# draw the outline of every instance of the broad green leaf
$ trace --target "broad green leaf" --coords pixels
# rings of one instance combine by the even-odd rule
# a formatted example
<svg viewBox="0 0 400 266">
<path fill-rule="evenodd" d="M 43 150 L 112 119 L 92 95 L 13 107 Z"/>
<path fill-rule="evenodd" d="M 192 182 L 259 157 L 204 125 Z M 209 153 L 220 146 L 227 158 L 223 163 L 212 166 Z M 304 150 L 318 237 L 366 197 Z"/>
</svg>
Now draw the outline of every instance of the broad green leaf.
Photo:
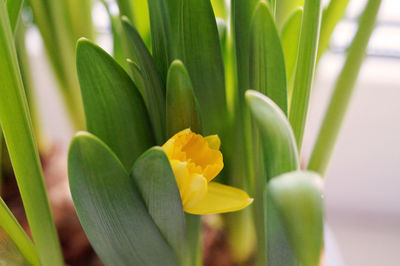
<svg viewBox="0 0 400 266">
<path fill-rule="evenodd" d="M 252 20 L 250 38 L 250 57 L 249 61 L 250 81 L 250 87 L 252 90 L 256 90 L 266 95 L 278 105 L 285 114 L 287 114 L 287 98 L 286 75 L 285 64 L 284 57 L 280 40 L 272 15 L 268 6 L 265 2 L 260 2 L 257 6 Z"/>
<path fill-rule="evenodd" d="M 32 242 L 18 222 L 14 216 L 8 208 L 4 201 L 0 197 L 0 235 L 2 235 L 1 229 L 6 233 L 28 262 L 33 265 L 39 265 L 39 259 L 36 252 L 35 248 Z M 2 256 L 0 251 L 0 262 L 2 261 Z M 4 249 L 0 247 L 0 250 Z"/>
<path fill-rule="evenodd" d="M 165 141 L 165 91 L 156 66 L 153 59 L 137 31 L 126 18 L 122 18 L 122 24 L 128 41 L 129 55 L 131 58 L 139 67 L 143 76 L 144 86 L 145 84 L 144 93 L 150 118 L 153 128 L 157 143 L 160 145 Z"/>
<path fill-rule="evenodd" d="M 325 8 L 322 15 L 321 27 L 319 39 L 319 44 L 318 48 L 317 61 L 318 62 L 322 55 L 329 47 L 329 42 L 332 34 L 336 26 L 343 16 L 345 12 L 347 6 L 350 0 L 330 0 L 328 7 Z"/>
<path fill-rule="evenodd" d="M 261 136 L 261 140 L 264 151 L 265 163 L 268 179 L 280 174 L 298 169 L 299 167 L 299 158 L 293 132 L 287 119 L 284 114 L 274 102 L 267 97 L 255 91 L 247 91 L 246 96 L 247 102 L 252 116 L 259 131 Z"/>
<path fill-rule="evenodd" d="M 72 139 L 68 161 L 68 170 L 71 193 L 79 219 L 93 247 L 105 265 L 178 265 L 174 253 L 163 237 L 149 214 L 136 186 L 121 163 L 111 150 L 99 139 L 89 133 L 82 132 Z"/>
<path fill-rule="evenodd" d="M 289 115 L 289 120 L 292 126 L 296 139 L 299 151 L 300 153 L 303 139 L 305 125 L 308 111 L 308 107 L 315 67 L 318 43 L 318 39 L 320 28 L 321 6 L 321 0 L 305 0 L 299 45 L 298 56 L 294 81 L 294 86 Z"/>
<path fill-rule="evenodd" d="M 359 20 L 359 27 L 348 51 L 347 58 L 338 79 L 321 127 L 308 165 L 308 169 L 319 172 L 322 176 L 325 174 L 342 124 L 354 90 L 355 85 L 365 54 L 369 40 L 374 28 L 381 1 L 382 0 L 369 0 Z"/>
<path fill-rule="evenodd" d="M 24 0 L 7 0 L 6 2 L 7 6 L 7 10 L 11 28 L 14 33 L 19 19 L 20 12 L 24 2 Z"/>
<path fill-rule="evenodd" d="M 193 84 L 194 91 L 199 102 L 204 134 L 220 134 L 223 129 L 227 111 L 225 92 L 225 78 L 223 62 L 217 27 L 211 4 L 209 0 L 186 0 L 181 2 L 180 27 L 180 36 L 181 52 L 178 56 L 184 63 L 188 71 Z"/>
<path fill-rule="evenodd" d="M 150 19 L 152 46 L 152 54 L 163 84 L 165 84 L 168 70 L 170 64 L 175 57 L 174 52 L 175 47 L 172 42 L 172 32 L 170 19 L 169 15 L 168 10 L 167 0 L 160 0 L 156 1 L 152 0 L 148 0 L 149 11 Z"/>
<path fill-rule="evenodd" d="M 272 204 L 268 192 L 265 196 L 265 187 L 267 182 L 276 176 L 299 168 L 299 159 L 294 136 L 289 123 L 285 115 L 277 105 L 270 99 L 256 91 L 248 91 L 246 94 L 246 99 L 259 136 L 252 141 L 256 141 L 258 149 L 254 149 L 255 165 L 256 170 L 255 187 L 255 207 L 258 236 L 261 246 L 260 256 L 267 256 L 259 258 L 263 264 L 274 265 L 292 265 L 295 261 L 295 259 L 284 232 L 284 228 L 276 210 Z"/>
<path fill-rule="evenodd" d="M 198 105 L 197 100 L 194 94 L 191 81 L 185 67 L 181 61 L 175 60 L 171 65 L 168 73 L 167 86 L 167 107 L 166 111 L 167 119 L 167 136 L 170 137 L 182 130 L 188 128 L 197 133 L 201 133 L 201 123 L 198 111 Z"/>
<path fill-rule="evenodd" d="M 0 265 L 9 266 L 7 265 L 18 266 L 27 266 L 32 265 L 32 264 L 28 262 L 20 251 L 17 247 L 9 237 L 3 230 L 0 225 Z M 37 265 L 39 265 L 37 260 L 36 266 Z"/>
<path fill-rule="evenodd" d="M 78 43 L 77 50 L 77 67 L 84 105 L 88 131 L 94 134 L 104 141 L 117 155 L 127 170 L 131 168 L 134 162 L 143 152 L 154 144 L 151 132 L 151 128 L 143 100 L 136 87 L 127 74 L 122 68 L 114 59 L 98 46 L 85 39 L 81 39 Z"/>
<path fill-rule="evenodd" d="M 163 150 L 159 147 L 154 147 L 145 152 L 135 163 L 131 172 L 131 177 L 135 182 L 140 192 L 149 212 L 155 223 L 158 227 L 166 240 L 174 250 L 176 254 L 181 260 L 182 265 L 186 256 L 185 219 L 180 194 L 168 159 Z"/>
<path fill-rule="evenodd" d="M 290 244 L 293 249 L 295 254 L 301 265 L 308 266 L 318 266 L 319 265 L 323 241 L 323 201 L 322 190 L 323 186 L 321 177 L 316 173 L 304 171 L 296 171 L 281 175 L 272 179 L 268 185 L 268 190 L 274 205 L 275 205 L 284 224 L 285 230 Z"/>
<path fill-rule="evenodd" d="M 294 72 L 298 56 L 298 49 L 300 33 L 303 9 L 300 7 L 294 10 L 285 23 L 282 29 L 281 34 L 281 38 L 282 44 L 285 60 L 286 71 L 287 75 L 288 93 L 288 103 L 292 102 L 291 101 L 293 90 L 293 84 Z"/>
<path fill-rule="evenodd" d="M 43 180 L 43 174 L 37 149 L 36 142 L 33 135 L 33 131 L 26 98 L 20 73 L 17 58 L 13 37 L 6 9 L 6 5 L 4 1 L 0 1 L 0 103 L 0 121 L 9 154 L 24 206 L 27 217 L 40 261 L 43 266 L 56 266 L 63 265 L 61 251 L 53 219 L 51 213 Z"/>
</svg>

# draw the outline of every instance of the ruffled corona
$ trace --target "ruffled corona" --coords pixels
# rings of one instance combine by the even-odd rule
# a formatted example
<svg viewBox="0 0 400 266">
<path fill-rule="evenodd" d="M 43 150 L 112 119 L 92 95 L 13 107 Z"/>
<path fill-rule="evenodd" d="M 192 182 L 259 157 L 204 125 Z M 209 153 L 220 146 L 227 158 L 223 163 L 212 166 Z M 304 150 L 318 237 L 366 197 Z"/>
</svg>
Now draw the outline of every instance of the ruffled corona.
<svg viewBox="0 0 400 266">
<path fill-rule="evenodd" d="M 194 133 L 189 129 L 185 129 L 176 134 L 171 138 L 162 146 L 170 162 L 179 190 L 184 210 L 189 213 L 196 214 L 205 214 L 229 212 L 239 210 L 249 205 L 254 200 L 249 197 L 245 191 L 239 189 L 214 182 L 208 183 L 218 175 L 223 168 L 223 158 L 222 154 L 219 150 L 220 144 L 220 140 L 218 136 L 214 135 L 206 137 Z"/>
</svg>

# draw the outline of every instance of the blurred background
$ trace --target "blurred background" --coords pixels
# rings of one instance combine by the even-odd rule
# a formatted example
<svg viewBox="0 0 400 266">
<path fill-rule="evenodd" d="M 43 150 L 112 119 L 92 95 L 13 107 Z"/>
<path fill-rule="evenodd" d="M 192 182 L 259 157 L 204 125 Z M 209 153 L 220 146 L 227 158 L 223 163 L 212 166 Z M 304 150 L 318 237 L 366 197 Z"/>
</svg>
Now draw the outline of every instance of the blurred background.
<svg viewBox="0 0 400 266">
<path fill-rule="evenodd" d="M 326 217 L 330 230 L 337 243 L 338 251 L 344 264 L 350 266 L 375 266 L 379 265 L 392 266 L 400 265 L 400 174 L 399 170 L 400 158 L 400 0 L 383 0 L 378 24 L 370 42 L 367 56 L 359 76 L 354 96 L 345 121 L 327 174 L 325 192 Z M 345 18 L 336 29 L 331 44 L 331 50 L 324 55 L 319 64 L 312 94 L 304 146 L 304 161 L 309 157 L 329 97 L 344 60 L 344 53 L 356 30 L 356 20 L 366 1 L 362 0 L 353 0 L 348 7 Z M 34 27 L 29 27 L 26 40 L 28 52 L 31 60 L 39 110 L 44 133 L 47 137 L 67 149 L 73 131 L 67 119 L 60 96 L 55 88 L 56 84 L 46 57 L 39 31 Z M 102 5 L 99 3 L 94 6 L 93 17 L 99 35 L 97 43 L 111 53 L 112 45 L 108 16 Z M 112 0 L 110 2 L 111 11 L 113 12 Z"/>
</svg>

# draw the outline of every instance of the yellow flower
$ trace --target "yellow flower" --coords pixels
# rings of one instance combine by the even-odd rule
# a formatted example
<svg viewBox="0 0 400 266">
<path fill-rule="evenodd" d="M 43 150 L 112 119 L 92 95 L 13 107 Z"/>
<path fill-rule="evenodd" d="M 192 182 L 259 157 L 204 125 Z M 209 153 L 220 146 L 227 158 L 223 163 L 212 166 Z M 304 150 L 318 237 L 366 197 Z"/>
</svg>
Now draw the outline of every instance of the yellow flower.
<svg viewBox="0 0 400 266">
<path fill-rule="evenodd" d="M 171 138 L 162 146 L 170 162 L 179 189 L 184 211 L 193 214 L 202 214 L 221 213 L 235 211 L 245 208 L 253 201 L 245 191 L 233 187 L 210 181 L 217 176 L 223 167 L 223 158 L 222 154 L 219 150 L 220 144 L 220 138 L 216 135 L 209 136 L 205 138 L 198 134 L 193 133 L 190 129 L 185 129 L 176 134 Z"/>
</svg>

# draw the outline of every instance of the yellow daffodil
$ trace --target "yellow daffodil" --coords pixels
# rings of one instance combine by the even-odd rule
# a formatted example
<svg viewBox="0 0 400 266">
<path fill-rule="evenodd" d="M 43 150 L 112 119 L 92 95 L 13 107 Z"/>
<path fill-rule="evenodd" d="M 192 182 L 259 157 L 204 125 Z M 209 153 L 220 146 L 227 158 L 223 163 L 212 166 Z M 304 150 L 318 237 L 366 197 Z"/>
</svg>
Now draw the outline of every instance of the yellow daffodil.
<svg viewBox="0 0 400 266">
<path fill-rule="evenodd" d="M 219 150 L 220 146 L 220 140 L 218 136 L 214 135 L 206 137 L 194 133 L 189 129 L 185 129 L 176 134 L 171 138 L 162 146 L 170 162 L 179 189 L 184 211 L 193 214 L 202 214 L 221 213 L 235 211 L 245 208 L 253 201 L 245 191 L 233 187 L 210 181 L 217 176 L 223 167 L 223 158 L 222 154 Z"/>
</svg>

